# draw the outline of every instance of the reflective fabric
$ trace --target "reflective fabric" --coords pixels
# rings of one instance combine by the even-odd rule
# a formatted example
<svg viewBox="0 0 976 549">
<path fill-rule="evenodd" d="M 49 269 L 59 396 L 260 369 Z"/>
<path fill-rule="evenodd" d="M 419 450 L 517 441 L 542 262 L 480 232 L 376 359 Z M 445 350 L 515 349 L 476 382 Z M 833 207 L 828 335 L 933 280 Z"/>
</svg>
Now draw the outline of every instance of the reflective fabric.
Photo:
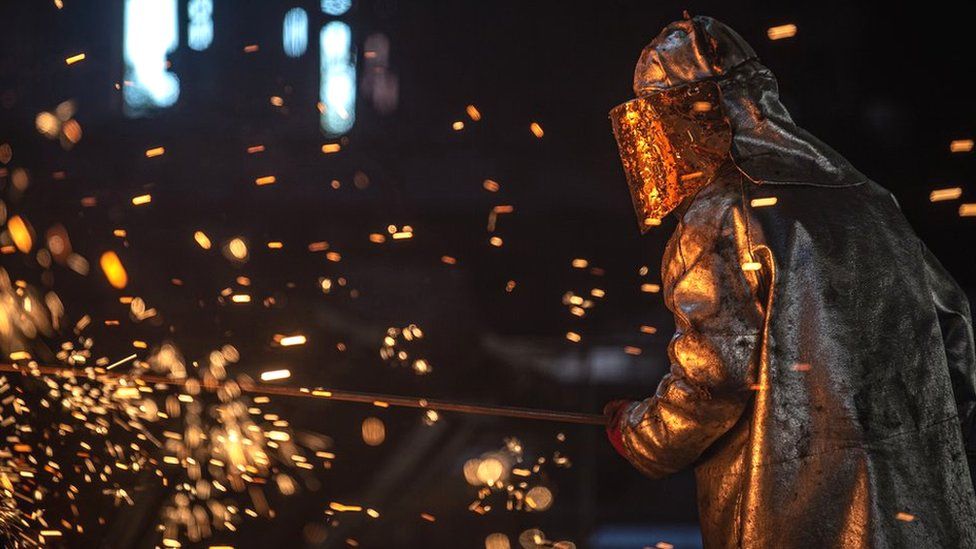
<svg viewBox="0 0 976 549">
<path fill-rule="evenodd" d="M 723 67 L 718 80 L 733 132 L 732 155 L 712 181 L 678 207 L 679 224 L 666 249 L 662 269 L 665 303 L 675 315 L 676 331 L 668 350 L 671 368 L 651 398 L 630 404 L 609 429 L 621 440 L 625 457 L 647 475 L 660 478 L 686 467 L 695 467 L 703 539 L 706 547 L 808 548 L 813 547 L 976 547 L 976 503 L 966 455 L 976 447 L 972 432 L 976 405 L 976 369 L 971 312 L 964 293 L 913 232 L 890 193 L 865 178 L 836 153 L 793 124 L 777 97 L 773 76 L 752 57 L 728 67 L 712 58 L 707 67 Z M 709 44 L 713 51 L 745 51 L 722 40 L 742 41 L 729 29 L 709 18 L 695 18 L 695 27 L 685 21 L 671 26 L 649 46 L 661 65 L 698 58 L 682 48 Z M 681 79 L 701 77 L 698 65 L 690 70 L 668 70 L 667 86 L 687 84 Z M 674 36 L 674 26 L 710 33 L 682 41 Z"/>
</svg>

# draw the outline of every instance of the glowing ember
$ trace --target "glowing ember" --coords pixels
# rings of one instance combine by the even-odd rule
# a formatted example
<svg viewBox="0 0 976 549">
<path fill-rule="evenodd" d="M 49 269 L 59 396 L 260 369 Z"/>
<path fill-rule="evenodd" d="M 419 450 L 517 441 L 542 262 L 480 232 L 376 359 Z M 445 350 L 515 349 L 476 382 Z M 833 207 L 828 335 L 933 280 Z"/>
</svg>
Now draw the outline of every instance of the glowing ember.
<svg viewBox="0 0 976 549">
<path fill-rule="evenodd" d="M 291 346 L 304 345 L 307 341 L 306 336 L 299 334 L 297 335 L 287 336 L 279 335 L 275 336 L 275 341 L 281 346 L 286 347 Z"/>
<path fill-rule="evenodd" d="M 763 207 L 772 206 L 777 203 L 777 197 L 766 197 L 760 198 L 752 199 L 750 203 L 752 207 Z"/>
<path fill-rule="evenodd" d="M 958 187 L 951 188 L 937 189 L 930 192 L 929 198 L 931 202 L 954 200 L 960 198 L 962 194 L 962 189 Z"/>
<path fill-rule="evenodd" d="M 30 229 L 27 223 L 20 216 L 14 215 L 7 222 L 9 231 L 12 239 L 17 249 L 23 253 L 27 253 L 31 250 L 33 242 Z"/>
<path fill-rule="evenodd" d="M 210 249 L 212 245 L 211 241 L 205 233 L 201 231 L 196 231 L 194 234 L 194 239 L 198 245 L 202 248 L 206 250 Z"/>
<path fill-rule="evenodd" d="M 272 381 L 286 379 L 291 377 L 291 372 L 287 369 L 280 369 L 276 370 L 266 371 L 260 374 L 260 379 L 263 381 Z"/>
<path fill-rule="evenodd" d="M 971 139 L 962 139 L 958 140 L 954 140 L 950 142 L 950 152 L 955 153 L 967 153 L 972 151 L 974 147 L 974 141 Z"/>
<path fill-rule="evenodd" d="M 124 267 L 118 255 L 113 251 L 107 251 L 102 254 L 99 261 L 100 267 L 111 286 L 118 289 L 124 289 L 128 281 L 128 276 Z"/>
<path fill-rule="evenodd" d="M 784 25 L 776 26 L 772 27 L 767 30 L 767 35 L 770 40 L 777 40 L 794 37 L 797 32 L 797 28 L 795 24 L 786 24 Z"/>
</svg>

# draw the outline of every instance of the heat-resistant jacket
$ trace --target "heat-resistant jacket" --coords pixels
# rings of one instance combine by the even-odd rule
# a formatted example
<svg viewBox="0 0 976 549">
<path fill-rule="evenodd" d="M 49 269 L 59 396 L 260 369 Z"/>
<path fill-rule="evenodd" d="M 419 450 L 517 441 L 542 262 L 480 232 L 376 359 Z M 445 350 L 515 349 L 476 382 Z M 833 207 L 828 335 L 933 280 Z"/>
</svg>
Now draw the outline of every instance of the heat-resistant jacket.
<svg viewBox="0 0 976 549">
<path fill-rule="evenodd" d="M 662 477 L 689 466 L 695 467 L 702 534 L 706 547 L 814 548 L 819 547 L 976 547 L 976 500 L 965 453 L 976 404 L 976 366 L 971 315 L 965 294 L 916 236 L 890 193 L 863 176 L 834 151 L 795 125 L 779 101 L 773 76 L 755 60 L 751 50 L 724 65 L 705 59 L 705 76 L 668 66 L 689 59 L 674 52 L 711 43 L 711 53 L 748 48 L 734 32 L 709 18 L 671 24 L 645 51 L 634 82 L 639 94 L 649 78 L 666 87 L 701 78 L 719 78 L 726 112 L 734 132 L 732 153 L 712 183 L 685 200 L 676 212 L 680 221 L 666 248 L 662 270 L 665 303 L 675 315 L 676 331 L 668 352 L 672 366 L 652 398 L 627 406 L 615 426 L 626 458 L 650 477 Z"/>
</svg>

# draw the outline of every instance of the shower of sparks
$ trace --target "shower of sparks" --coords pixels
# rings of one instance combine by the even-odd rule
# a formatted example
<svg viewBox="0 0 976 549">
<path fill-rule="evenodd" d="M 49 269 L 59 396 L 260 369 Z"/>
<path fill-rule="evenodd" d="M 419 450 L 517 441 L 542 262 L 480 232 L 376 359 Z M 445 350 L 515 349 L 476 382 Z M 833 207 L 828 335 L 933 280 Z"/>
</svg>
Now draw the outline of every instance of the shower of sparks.
<svg viewBox="0 0 976 549">
<path fill-rule="evenodd" d="M 558 449 L 549 456 L 541 456 L 530 460 L 526 460 L 522 443 L 518 438 L 508 437 L 501 449 L 487 452 L 476 458 L 471 458 L 464 463 L 462 470 L 464 478 L 470 485 L 478 488 L 475 500 L 468 506 L 469 510 L 477 514 L 484 515 L 501 506 L 508 511 L 543 512 L 549 509 L 554 502 L 554 495 L 544 480 L 548 477 L 546 467 L 569 468 L 573 463 Z M 561 444 L 566 440 L 565 435 L 561 434 L 555 439 Z"/>
<path fill-rule="evenodd" d="M 426 375 L 432 373 L 432 365 L 424 358 L 414 357 L 412 353 L 416 353 L 413 349 L 424 337 L 424 333 L 419 326 L 412 324 L 402 328 L 392 327 L 388 328 L 381 344 L 380 355 L 383 360 L 395 366 L 408 366 L 418 375 Z"/>
</svg>

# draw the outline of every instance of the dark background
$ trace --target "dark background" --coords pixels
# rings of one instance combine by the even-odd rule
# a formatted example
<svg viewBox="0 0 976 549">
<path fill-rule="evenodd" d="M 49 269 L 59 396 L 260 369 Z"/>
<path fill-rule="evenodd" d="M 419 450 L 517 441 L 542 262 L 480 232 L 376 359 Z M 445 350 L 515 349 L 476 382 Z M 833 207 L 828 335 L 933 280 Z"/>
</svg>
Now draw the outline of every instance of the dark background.
<svg viewBox="0 0 976 549">
<path fill-rule="evenodd" d="M 160 310 L 161 322 L 94 328 L 99 351 L 108 356 L 126 356 L 134 339 L 175 342 L 192 357 L 228 342 L 242 350 L 242 374 L 288 366 L 294 383 L 596 413 L 609 398 L 648 396 L 665 370 L 665 347 L 673 327 L 659 294 L 641 293 L 641 283 L 658 283 L 660 259 L 671 221 L 640 238 L 607 119 L 608 109 L 631 98 L 632 69 L 642 47 L 684 9 L 722 19 L 742 34 L 779 78 L 783 100 L 798 123 L 833 146 L 863 172 L 893 192 L 920 236 L 973 297 L 975 277 L 973 218 L 958 217 L 959 202 L 972 202 L 973 154 L 950 154 L 949 140 L 971 138 L 975 109 L 968 80 L 974 69 L 970 25 L 948 8 L 881 9 L 852 3 L 606 2 L 441 2 L 357 1 L 341 19 L 351 26 L 361 67 L 364 37 L 381 32 L 391 40 L 390 70 L 399 78 L 399 107 L 382 116 L 361 96 L 355 124 L 337 155 L 322 155 L 318 117 L 318 29 L 330 18 L 313 2 L 215 2 L 213 45 L 199 53 L 186 47 L 185 2 L 181 2 L 181 46 L 169 57 L 182 85 L 178 104 L 141 119 L 122 114 L 122 1 L 66 1 L 61 11 L 50 2 L 4 1 L 0 5 L 0 143 L 10 143 L 14 156 L 1 173 L 9 210 L 26 216 L 38 232 L 55 223 L 65 224 L 76 250 L 95 264 L 101 251 L 116 249 L 131 275 L 126 295 L 138 295 Z M 334 437 L 337 458 L 316 489 L 272 501 L 279 517 L 246 521 L 235 538 L 220 533 L 210 543 L 250 547 L 345 546 L 351 537 L 363 547 L 479 547 L 492 531 L 511 536 L 537 526 L 552 540 L 572 540 L 581 547 L 645 547 L 665 539 L 678 547 L 697 547 L 693 477 L 687 472 L 663 481 L 647 481 L 612 452 L 600 429 L 445 414 L 435 426 L 425 426 L 418 412 L 353 405 L 279 401 L 276 408 L 297 427 Z M 541 480 L 556 496 L 551 510 L 533 513 L 507 511 L 502 504 L 483 517 L 467 510 L 476 492 L 461 475 L 464 461 L 500 447 L 510 435 L 521 439 L 528 460 L 561 451 L 574 463 L 570 469 L 549 467 Z M 133 508 L 113 509 L 109 500 L 89 499 L 86 507 L 108 523 L 67 540 L 73 546 L 148 547 L 159 541 L 152 529 L 165 492 L 145 489 Z M 71 317 L 124 318 L 126 309 L 96 269 L 86 278 L 56 266 L 52 280 Z M 435 368 L 428 377 L 386 364 L 377 353 L 386 327 L 419 324 L 427 337 L 413 348 Z M 33 117 L 72 98 L 85 135 L 69 152 L 36 132 Z M 281 16 L 296 5 L 310 13 L 309 50 L 296 60 L 281 53 Z M 201 228 L 218 244 L 238 235 L 249 239 L 252 258 L 241 266 L 195 246 L 191 235 Z M 329 501 L 365 504 L 382 512 L 378 520 L 350 514 L 321 531 Z M 584 296 L 595 286 L 607 292 L 583 320 L 572 316 L 560 300 L 568 290 Z M 240 275 L 250 276 L 255 304 L 231 307 L 217 298 Z M 375 449 L 360 441 L 360 422 L 373 414 L 387 423 L 387 440 Z M 414 239 L 375 245 L 367 237 L 391 224 L 413 226 Z M 501 248 L 488 245 L 487 212 L 501 203 L 516 209 L 498 220 Z M 10 274 L 37 278 L 38 268 L 27 256 L 0 257 Z M 30 171 L 30 187 L 20 197 L 9 197 L 9 172 L 18 166 Z M 273 333 L 306 333 L 309 344 L 284 351 L 270 344 Z M 962 186 L 961 200 L 932 204 L 927 199 L 932 188 Z M 788 22 L 799 26 L 796 37 L 770 42 L 765 29 Z M 343 254 L 338 264 L 305 249 L 321 239 Z M 348 286 L 326 296 L 316 286 L 319 277 L 346 277 Z M 130 198 L 151 191 L 153 204 L 134 209 Z M 464 116 L 466 104 L 475 104 L 484 117 L 477 123 Z M 273 186 L 255 187 L 254 177 L 275 174 Z M 85 51 L 87 60 L 66 67 L 64 58 Z M 165 145 L 165 155 L 147 160 L 144 150 Z M 596 270 L 572 268 L 573 258 L 586 258 Z M 481 188 L 488 177 L 502 185 L 497 194 Z M 265 249 L 267 239 L 285 242 L 280 252 Z M 528 129 L 535 120 L 546 134 L 537 140 Z M 569 329 L 583 335 L 578 345 L 564 339 Z M 248 156 L 245 147 L 261 143 L 266 152 Z M 85 209 L 79 201 L 95 195 L 99 205 Z M 657 327 L 655 336 L 639 333 L 641 324 Z M 126 228 L 126 240 L 111 236 L 114 228 Z M 270 96 L 282 96 L 285 107 L 271 106 Z M 640 356 L 624 354 L 626 345 L 642 349 Z M 244 54 L 246 44 L 260 44 L 259 52 Z M 457 265 L 442 264 L 442 255 L 457 257 Z"/>
</svg>

